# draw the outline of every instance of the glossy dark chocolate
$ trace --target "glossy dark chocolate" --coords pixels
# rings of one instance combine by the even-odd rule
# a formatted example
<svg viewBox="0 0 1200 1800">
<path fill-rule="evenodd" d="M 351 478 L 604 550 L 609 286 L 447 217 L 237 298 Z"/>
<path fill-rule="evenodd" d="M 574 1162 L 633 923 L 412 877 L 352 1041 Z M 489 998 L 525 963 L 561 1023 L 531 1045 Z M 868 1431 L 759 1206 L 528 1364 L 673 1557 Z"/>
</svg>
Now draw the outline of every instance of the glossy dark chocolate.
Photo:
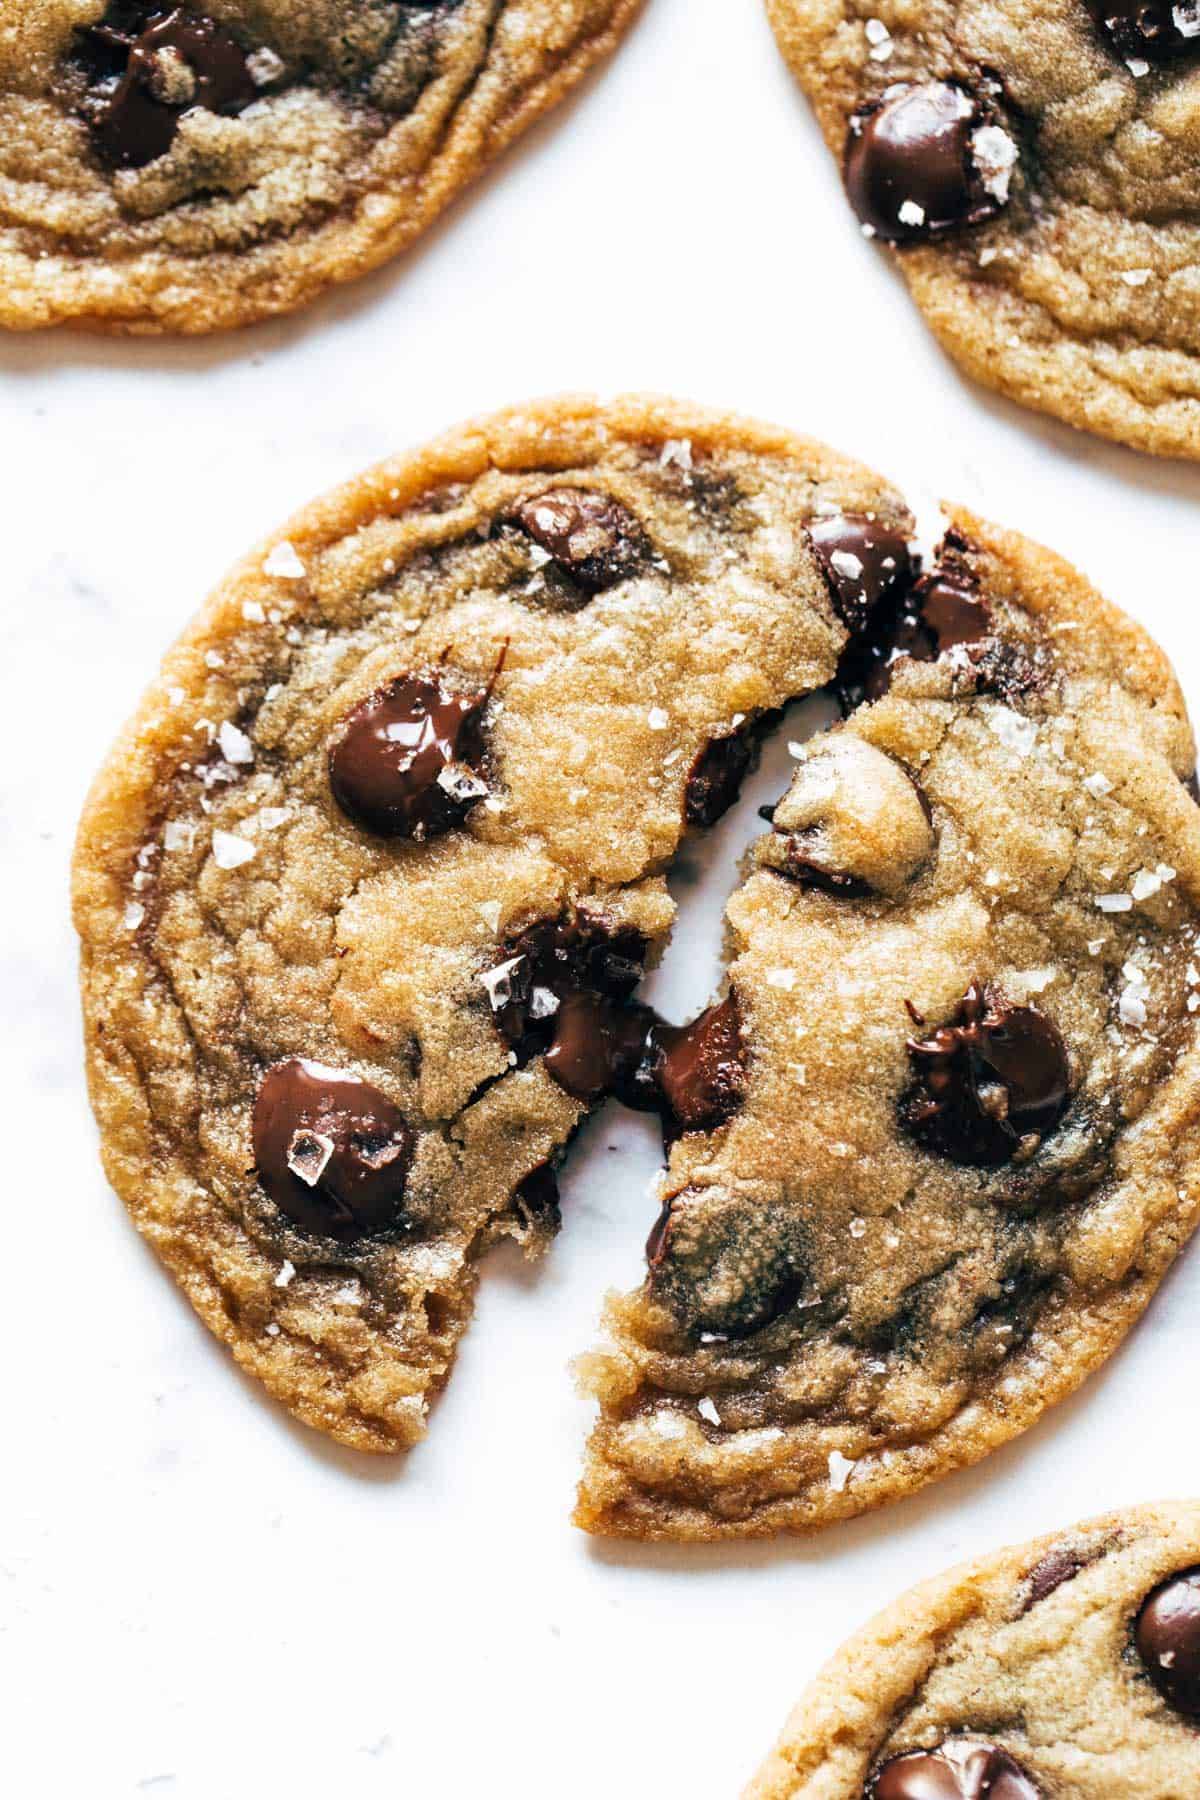
<svg viewBox="0 0 1200 1800">
<path fill-rule="evenodd" d="M 1122 60 L 1163 62 L 1189 55 L 1200 59 L 1200 4 L 1195 0 L 1125 0 L 1086 0 L 1101 32 Z"/>
<path fill-rule="evenodd" d="M 258 97 L 259 89 L 251 75 L 248 53 L 233 35 L 210 18 L 185 6 L 132 6 L 116 0 L 100 23 L 80 29 L 76 54 L 91 77 L 83 109 L 98 157 L 111 168 L 139 168 L 159 158 L 171 147 L 182 115 L 195 106 L 226 115 L 239 113 Z"/>
<path fill-rule="evenodd" d="M 340 726 L 328 752 L 329 779 L 335 800 L 350 819 L 379 835 L 421 839 L 437 835 L 461 823 L 467 813 L 487 792 L 481 773 L 485 757 L 481 719 L 488 692 L 478 689 L 458 691 L 440 673 L 431 675 L 404 674 L 373 693 L 350 712 Z"/>
<path fill-rule="evenodd" d="M 876 1772 L 867 1787 L 867 1800 L 1040 1800 L 1040 1790 L 1020 1764 L 1004 1750 L 981 1739 L 951 1738 L 931 1750 L 911 1752 L 888 1760 Z"/>
<path fill-rule="evenodd" d="M 1039 1140 L 1058 1123 L 1069 1098 L 1069 1061 L 1063 1040 L 1055 1024 L 1035 1006 L 1011 1004 L 998 990 L 973 981 L 950 1022 L 925 1037 L 907 1040 L 916 1080 L 901 1106 L 901 1119 L 909 1131 L 929 1148 L 967 1166 L 992 1167 L 1008 1162 L 1025 1139 Z"/>
<path fill-rule="evenodd" d="M 1142 1605 L 1135 1626 L 1135 1645 L 1151 1682 L 1172 1709 L 1192 1719 L 1200 1719 L 1200 1568 L 1191 1568 L 1175 1574 L 1155 1588 Z"/>
<path fill-rule="evenodd" d="M 852 632 L 861 631 L 880 602 L 907 585 L 913 569 L 907 539 L 898 528 L 887 526 L 872 514 L 839 514 L 810 523 L 807 535 L 827 581 L 837 613 Z"/>
<path fill-rule="evenodd" d="M 955 82 L 934 81 L 897 87 L 851 116 L 842 166 L 847 193 L 860 221 L 874 235 L 891 242 L 913 242 L 982 222 L 999 211 L 1007 194 L 1007 174 L 988 171 L 986 150 L 996 150 L 980 132 L 997 132 L 997 145 L 1012 145 L 980 98 Z"/>
<path fill-rule="evenodd" d="M 265 1192 L 293 1224 L 310 1234 L 347 1242 L 391 1230 L 404 1222 L 404 1195 L 416 1138 L 401 1112 L 379 1089 L 353 1074 L 294 1057 L 269 1067 L 261 1079 L 253 1110 L 252 1135 L 257 1177 Z"/>
<path fill-rule="evenodd" d="M 637 520 L 625 507 L 606 494 L 586 489 L 563 487 L 550 490 L 519 505 L 511 516 L 514 523 L 551 558 L 555 567 L 589 598 L 629 577 L 643 564 L 647 553 L 646 539 Z"/>
</svg>

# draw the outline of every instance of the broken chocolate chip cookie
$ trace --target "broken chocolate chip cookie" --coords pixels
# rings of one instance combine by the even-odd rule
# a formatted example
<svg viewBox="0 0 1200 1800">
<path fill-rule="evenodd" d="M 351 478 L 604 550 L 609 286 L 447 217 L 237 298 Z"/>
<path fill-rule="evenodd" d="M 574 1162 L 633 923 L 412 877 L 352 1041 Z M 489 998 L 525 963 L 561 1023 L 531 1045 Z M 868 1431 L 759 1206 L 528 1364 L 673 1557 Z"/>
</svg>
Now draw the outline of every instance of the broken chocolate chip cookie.
<svg viewBox="0 0 1200 1800">
<path fill-rule="evenodd" d="M 280 0 L 10 0 L 0 21 L 0 326 L 27 328 L 66 322 L 116 331 L 206 332 L 291 310 L 327 287 L 375 267 L 407 246 L 482 169 L 616 45 L 640 0 Z"/>
<path fill-rule="evenodd" d="M 1097 1800 L 1114 1792 L 1144 1800 L 1180 1800 L 1200 1785 L 1200 1504 L 1185 1502 L 1131 1508 L 952 1570 L 903 1596 L 842 1647 L 798 1704 L 771 1756 L 747 1789 L 744 1800 Z"/>
<path fill-rule="evenodd" d="M 766 0 L 782 52 L 815 108 L 826 141 L 841 165 L 847 198 L 865 235 L 891 247 L 918 305 L 950 354 L 985 385 L 1068 422 L 1160 454 L 1200 457 L 1200 304 L 1193 276 L 1200 253 L 1200 5 L 1105 5 L 1096 0 L 998 0 L 980 7 L 949 0 L 914 11 L 891 1 Z"/>
<path fill-rule="evenodd" d="M 486 420 L 372 472 L 304 513 L 225 582 L 175 649 L 95 786 L 80 832 L 75 879 L 90 1076 L 107 1168 L 132 1214 L 212 1329 L 300 1417 L 363 1449 L 395 1450 L 418 1437 L 468 1319 L 480 1256 L 500 1234 L 542 1250 L 561 1221 L 555 1171 L 588 1111 L 607 1097 L 660 1116 L 667 1159 L 642 1288 L 610 1309 L 613 1342 L 587 1365 L 601 1407 L 578 1515 L 594 1531 L 696 1537 L 800 1529 L 898 1495 L 1013 1435 L 1103 1358 L 1140 1310 L 1197 1216 L 1189 1131 L 1200 1103 L 1194 950 L 1200 859 L 1191 734 L 1169 668 L 1141 634 L 1049 553 L 960 515 L 923 557 L 904 500 L 872 474 L 790 434 L 663 401 L 545 403 Z M 835 691 L 852 717 L 806 745 L 729 910 L 733 957 L 726 989 L 692 1021 L 659 1019 L 638 990 L 673 921 L 663 877 L 684 838 L 731 806 L 760 739 L 792 699 Z"/>
</svg>

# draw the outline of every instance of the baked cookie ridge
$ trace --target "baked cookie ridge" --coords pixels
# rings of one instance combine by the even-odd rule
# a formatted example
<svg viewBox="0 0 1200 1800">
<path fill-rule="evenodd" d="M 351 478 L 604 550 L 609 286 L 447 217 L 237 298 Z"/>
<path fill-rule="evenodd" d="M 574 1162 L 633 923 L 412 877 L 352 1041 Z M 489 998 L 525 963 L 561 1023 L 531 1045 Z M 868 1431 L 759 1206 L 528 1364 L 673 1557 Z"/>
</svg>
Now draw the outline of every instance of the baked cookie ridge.
<svg viewBox="0 0 1200 1800">
<path fill-rule="evenodd" d="M 199 333 L 241 325 L 299 307 L 327 287 L 372 270 L 408 246 L 502 151 L 615 47 L 638 11 L 639 0 L 320 0 L 183 0 L 15 0 L 0 23 L 0 326 L 23 330 L 65 323 L 104 331 Z"/>
<path fill-rule="evenodd" d="M 591 1104 L 611 1088 L 665 1109 L 659 1061 L 670 1062 L 672 1118 L 704 1121 L 736 1097 L 737 1030 L 709 1030 L 711 1083 L 688 1071 L 695 1039 L 668 1040 L 630 996 L 674 915 L 662 878 L 685 831 L 708 823 L 734 799 L 763 721 L 835 675 L 857 582 L 838 603 L 808 528 L 848 514 L 906 539 L 912 522 L 898 494 L 865 469 L 786 433 L 668 401 L 573 398 L 512 409 L 382 465 L 301 512 L 224 581 L 173 650 L 95 783 L 80 826 L 74 869 L 89 1082 L 107 1172 L 135 1220 L 211 1329 L 301 1419 L 360 1449 L 398 1450 L 418 1437 L 468 1319 L 478 1256 L 498 1232 L 540 1249 L 559 1224 L 553 1168 Z"/>
<path fill-rule="evenodd" d="M 901 1497 L 1017 1435 L 1108 1356 L 1140 1312 L 1197 1221 L 1199 813 L 1188 787 L 1195 755 L 1178 687 L 1161 653 L 1059 557 L 956 511 L 935 564 L 871 617 L 838 673 L 856 712 L 797 751 L 797 772 L 726 911 L 734 946 L 728 984 L 743 1026 L 741 1101 L 718 1129 L 680 1135 L 671 1151 L 642 1287 L 608 1303 L 606 1343 L 582 1362 L 583 1387 L 601 1403 L 581 1485 L 576 1521 L 599 1534 L 703 1540 L 808 1530 Z"/>
<path fill-rule="evenodd" d="M 1131 1507 L 969 1562 L 911 1590 L 858 1632 L 836 1653 L 795 1708 L 774 1751 L 745 1791 L 744 1800 L 965 1800 L 993 1793 L 1000 1800 L 1093 1800 L 1117 1791 L 1148 1800 L 1179 1800 L 1200 1778 L 1200 1680 L 1200 1504 L 1185 1500 Z"/>
</svg>

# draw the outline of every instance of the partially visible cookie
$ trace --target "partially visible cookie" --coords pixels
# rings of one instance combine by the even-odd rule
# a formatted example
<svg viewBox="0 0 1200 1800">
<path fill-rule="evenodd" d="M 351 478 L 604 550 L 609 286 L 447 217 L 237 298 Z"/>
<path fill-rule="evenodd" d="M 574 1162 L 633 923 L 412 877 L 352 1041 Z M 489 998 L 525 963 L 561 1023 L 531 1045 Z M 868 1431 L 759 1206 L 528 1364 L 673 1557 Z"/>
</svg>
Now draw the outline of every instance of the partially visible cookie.
<svg viewBox="0 0 1200 1800">
<path fill-rule="evenodd" d="M 615 46 L 640 0 L 202 0 L 10 0 L 0 21 L 0 326 L 27 328 L 66 322 L 120 331 L 202 332 L 245 323 L 301 305 L 327 286 L 370 270 L 408 245 L 470 180 Z"/>
<path fill-rule="evenodd" d="M 1159 454 L 1200 457 L 1200 298 L 1194 274 L 1200 253 L 1200 11 L 1195 4 L 1105 5 L 1096 0 L 937 0 L 916 10 L 888 0 L 766 0 L 779 45 L 814 107 L 864 232 L 891 247 L 916 301 L 946 349 L 977 379 L 1009 396 L 1074 424 Z"/>
<path fill-rule="evenodd" d="M 966 1564 L 912 1590 L 845 1643 L 798 1703 L 775 1750 L 746 1790 L 745 1800 L 1110 1800 L 1185 1800 L 1200 1788 L 1200 1504 L 1191 1501 L 1131 1508 Z"/>
</svg>

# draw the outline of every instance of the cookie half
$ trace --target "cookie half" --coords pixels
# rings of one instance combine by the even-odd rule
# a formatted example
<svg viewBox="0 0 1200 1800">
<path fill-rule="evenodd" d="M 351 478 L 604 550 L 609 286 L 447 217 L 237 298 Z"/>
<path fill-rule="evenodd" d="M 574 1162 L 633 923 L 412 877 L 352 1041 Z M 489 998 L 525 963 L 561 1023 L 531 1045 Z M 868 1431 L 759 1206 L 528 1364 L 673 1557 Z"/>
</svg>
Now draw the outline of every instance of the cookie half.
<svg viewBox="0 0 1200 1800">
<path fill-rule="evenodd" d="M 1193 4 L 1103 5 L 1091 0 L 1000 0 L 984 7 L 945 0 L 914 13 L 900 4 L 766 0 L 783 54 L 813 105 L 864 233 L 890 246 L 918 304 L 946 350 L 983 384 L 1067 422 L 1161 455 L 1200 456 L 1200 302 L 1194 275 L 1199 256 L 1200 11 Z"/>
<path fill-rule="evenodd" d="M 362 275 L 405 248 L 475 176 L 618 42 L 640 0 L 521 0 L 218 0 L 14 0 L 0 22 L 0 326 L 26 328 L 64 323 L 128 332 L 202 332 L 242 324 L 300 306 L 330 284 Z"/>
<path fill-rule="evenodd" d="M 708 1539 L 807 1529 L 899 1497 L 1016 1435 L 1081 1381 L 1121 1340 L 1196 1222 L 1200 1198 L 1197 907 L 1200 900 L 1200 813 L 1186 784 L 1195 754 L 1177 687 L 1161 654 L 1059 558 L 958 512 L 933 566 L 876 603 L 844 654 L 838 681 L 854 716 L 797 750 L 797 773 L 727 910 L 733 956 L 728 985 L 743 1031 L 740 1099 L 718 1130 L 682 1133 L 672 1149 L 641 1289 L 608 1305 L 608 1346 L 584 1362 L 584 1385 L 602 1402 L 576 1514 L 587 1529 L 624 1536 Z M 810 528 L 810 541 L 854 606 L 873 557 L 845 519 Z"/>
<path fill-rule="evenodd" d="M 674 915 L 661 875 L 686 831 L 733 799 L 757 720 L 832 678 L 845 632 L 804 532 L 816 508 L 868 510 L 908 527 L 898 495 L 858 466 L 783 434 L 680 406 L 567 400 L 500 415 L 384 465 L 302 513 L 230 576 L 176 647 L 95 785 L 80 830 L 74 875 L 89 1071 L 107 1171 L 138 1223 L 213 1331 L 300 1417 L 363 1449 L 392 1450 L 416 1438 L 469 1315 L 477 1256 L 499 1232 L 540 1248 L 558 1225 L 553 1166 L 590 1106 L 618 1077 L 632 1091 L 643 1047 L 625 1005 Z"/>
<path fill-rule="evenodd" d="M 1148 1800 L 1179 1800 L 1200 1784 L 1200 1503 L 1186 1501 L 1124 1510 L 967 1564 L 910 1591 L 845 1644 L 814 1682 L 791 1716 L 776 1749 L 746 1791 L 745 1800 L 1061 1800 L 1095 1800 L 1115 1792 Z"/>
</svg>

